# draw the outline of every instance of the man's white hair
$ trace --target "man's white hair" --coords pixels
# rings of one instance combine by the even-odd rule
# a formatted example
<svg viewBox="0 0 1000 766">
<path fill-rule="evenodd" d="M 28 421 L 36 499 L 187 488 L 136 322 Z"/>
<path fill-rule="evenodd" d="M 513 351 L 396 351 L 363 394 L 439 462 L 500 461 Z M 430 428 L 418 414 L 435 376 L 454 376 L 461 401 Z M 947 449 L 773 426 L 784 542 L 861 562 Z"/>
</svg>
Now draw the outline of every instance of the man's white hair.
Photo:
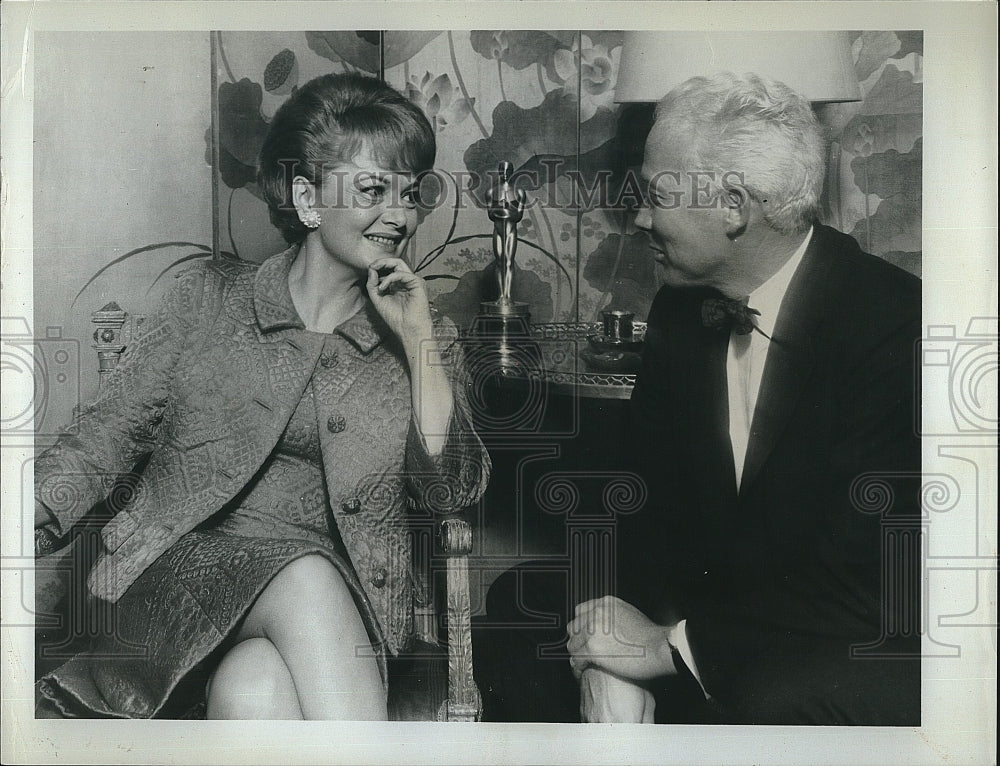
<svg viewBox="0 0 1000 766">
<path fill-rule="evenodd" d="M 664 130 L 677 141 L 688 165 L 685 171 L 704 171 L 712 174 L 714 194 L 724 194 L 726 174 L 737 173 L 748 192 L 761 205 L 765 219 L 776 230 L 786 234 L 800 233 L 808 229 L 817 213 L 823 185 L 825 165 L 825 140 L 809 101 L 781 83 L 750 73 L 741 76 L 725 72 L 708 77 L 694 77 L 675 87 L 657 104 L 653 131 Z"/>
</svg>

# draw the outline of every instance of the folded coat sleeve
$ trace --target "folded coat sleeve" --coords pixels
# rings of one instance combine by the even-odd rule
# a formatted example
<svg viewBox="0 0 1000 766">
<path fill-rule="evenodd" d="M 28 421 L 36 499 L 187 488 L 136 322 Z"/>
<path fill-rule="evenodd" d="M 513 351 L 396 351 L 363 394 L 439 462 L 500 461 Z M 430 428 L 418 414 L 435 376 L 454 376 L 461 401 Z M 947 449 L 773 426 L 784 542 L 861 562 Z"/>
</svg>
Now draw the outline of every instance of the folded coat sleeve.
<svg viewBox="0 0 1000 766">
<path fill-rule="evenodd" d="M 434 325 L 436 347 L 431 362 L 443 365 L 452 387 L 453 406 L 442 451 L 436 455 L 430 455 L 415 417 L 411 418 L 406 447 L 406 471 L 409 488 L 416 505 L 422 509 L 437 514 L 458 513 L 479 501 L 486 488 L 491 470 L 490 458 L 474 428 L 468 393 L 471 383 L 463 359 L 457 330 L 450 320 L 441 317 Z"/>
<path fill-rule="evenodd" d="M 154 314 L 145 321 L 142 333 L 126 348 L 117 367 L 104 383 L 97 399 L 78 408 L 71 423 L 53 445 L 37 458 L 34 468 L 36 519 L 46 513 L 50 518 L 43 526 L 61 538 L 97 503 L 106 498 L 120 479 L 133 469 L 138 460 L 153 450 L 160 436 L 160 426 L 167 403 L 172 378 L 179 358 L 200 310 L 204 295 L 205 269 L 196 267 L 180 274 Z"/>
</svg>

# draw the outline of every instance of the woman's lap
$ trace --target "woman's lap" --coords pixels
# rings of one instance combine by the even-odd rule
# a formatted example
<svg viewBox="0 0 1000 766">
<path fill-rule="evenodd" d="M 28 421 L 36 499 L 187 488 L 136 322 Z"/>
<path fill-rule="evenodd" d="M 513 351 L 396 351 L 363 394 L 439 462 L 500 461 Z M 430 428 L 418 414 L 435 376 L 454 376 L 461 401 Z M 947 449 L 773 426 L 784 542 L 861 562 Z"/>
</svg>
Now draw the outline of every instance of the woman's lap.
<svg viewBox="0 0 1000 766">
<path fill-rule="evenodd" d="M 186 715 L 184 695 L 201 704 L 208 674 L 229 646 L 235 629 L 275 576 L 290 563 L 311 555 L 322 556 L 343 576 L 374 645 L 379 646 L 377 624 L 350 564 L 329 549 L 306 540 L 270 540 L 194 532 L 185 536 L 138 579 L 111 611 L 110 628 L 94 638 L 91 648 L 48 674 L 39 684 L 39 692 L 57 705 L 63 714 L 78 717 L 144 717 Z M 384 670 L 384 656 L 379 655 L 380 670 Z"/>
</svg>

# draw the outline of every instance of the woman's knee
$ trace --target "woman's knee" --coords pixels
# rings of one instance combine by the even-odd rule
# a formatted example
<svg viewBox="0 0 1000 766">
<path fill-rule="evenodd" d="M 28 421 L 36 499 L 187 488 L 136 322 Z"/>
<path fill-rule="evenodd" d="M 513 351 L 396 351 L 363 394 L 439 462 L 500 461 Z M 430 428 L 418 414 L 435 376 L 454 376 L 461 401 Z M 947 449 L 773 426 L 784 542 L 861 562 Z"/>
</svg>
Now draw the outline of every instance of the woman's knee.
<svg viewBox="0 0 1000 766">
<path fill-rule="evenodd" d="M 326 557 L 316 554 L 310 554 L 294 560 L 281 569 L 266 588 L 265 593 L 283 598 L 289 596 L 301 601 L 315 601 L 315 596 L 322 596 L 339 598 L 350 597 L 350 593 L 339 570 Z M 310 599 L 303 599 L 308 595 Z"/>
<path fill-rule="evenodd" d="M 353 608 L 353 598 L 342 576 L 335 566 L 323 556 L 313 554 L 301 557 L 289 563 L 279 571 L 259 596 L 248 618 L 250 622 L 263 618 L 272 622 L 276 619 L 282 623 L 294 615 L 294 622 L 300 623 L 315 618 L 327 618 L 331 611 L 337 612 L 349 606 Z"/>
<path fill-rule="evenodd" d="M 260 595 L 248 613 L 237 635 L 238 640 L 255 637 L 269 638 L 290 663 L 293 659 L 289 652 L 310 654 L 311 646 L 301 642 L 308 636 L 314 642 L 342 641 L 353 646 L 359 642 L 369 643 L 370 637 L 352 593 L 339 570 L 324 557 L 317 555 L 308 555 L 295 560 L 284 567 L 272 580 Z"/>
<path fill-rule="evenodd" d="M 207 717 L 214 719 L 297 719 L 302 717 L 292 677 L 281 655 L 270 641 L 264 638 L 252 638 L 240 642 L 226 653 L 210 679 L 206 688 Z"/>
<path fill-rule="evenodd" d="M 240 637 L 265 637 L 280 652 L 297 691 L 303 717 L 309 719 L 342 719 L 373 720 L 385 717 L 385 702 L 379 668 L 373 652 L 358 652 L 359 647 L 370 649 L 370 638 L 349 588 L 338 570 L 322 556 L 310 555 L 291 562 L 276 575 L 251 609 L 240 631 Z"/>
</svg>

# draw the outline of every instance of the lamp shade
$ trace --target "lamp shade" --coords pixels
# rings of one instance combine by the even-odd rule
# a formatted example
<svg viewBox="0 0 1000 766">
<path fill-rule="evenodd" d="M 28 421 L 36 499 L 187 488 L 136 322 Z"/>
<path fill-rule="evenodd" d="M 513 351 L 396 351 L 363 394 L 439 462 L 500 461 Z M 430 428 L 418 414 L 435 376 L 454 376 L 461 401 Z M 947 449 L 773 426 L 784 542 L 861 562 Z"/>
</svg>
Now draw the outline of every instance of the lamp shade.
<svg viewBox="0 0 1000 766">
<path fill-rule="evenodd" d="M 814 103 L 858 101 L 862 98 L 855 73 L 850 41 L 846 32 L 625 32 L 615 96 L 617 102 L 657 102 L 675 86 L 694 76 L 730 71 L 739 74 L 750 72 L 782 82 Z"/>
</svg>

